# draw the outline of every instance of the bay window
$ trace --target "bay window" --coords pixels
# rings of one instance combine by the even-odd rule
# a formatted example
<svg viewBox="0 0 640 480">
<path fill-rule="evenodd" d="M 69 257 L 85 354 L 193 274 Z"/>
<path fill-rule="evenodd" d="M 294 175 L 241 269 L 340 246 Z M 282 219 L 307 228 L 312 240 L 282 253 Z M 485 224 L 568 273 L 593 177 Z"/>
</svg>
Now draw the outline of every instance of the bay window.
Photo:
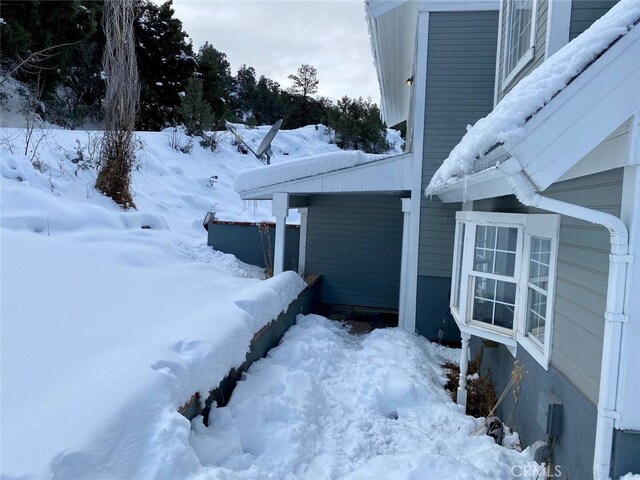
<svg viewBox="0 0 640 480">
<path fill-rule="evenodd" d="M 452 278 L 451 311 L 462 331 L 501 342 L 512 347 L 519 343 L 547 369 L 550 351 L 551 331 L 552 301 L 559 221 L 559 215 L 535 214 L 530 215 L 475 212 L 458 212 Z"/>
</svg>

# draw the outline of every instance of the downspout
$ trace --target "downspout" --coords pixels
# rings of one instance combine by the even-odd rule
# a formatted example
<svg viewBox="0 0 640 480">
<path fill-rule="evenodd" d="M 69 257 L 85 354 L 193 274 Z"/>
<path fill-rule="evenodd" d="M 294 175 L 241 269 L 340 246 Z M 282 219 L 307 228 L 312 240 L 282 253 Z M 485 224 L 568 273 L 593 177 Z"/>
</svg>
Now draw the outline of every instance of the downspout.
<svg viewBox="0 0 640 480">
<path fill-rule="evenodd" d="M 517 198 L 522 204 L 601 225 L 610 232 L 611 249 L 609 259 L 609 271 L 605 315 L 605 323 L 597 416 L 597 423 L 593 470 L 594 480 L 610 479 L 614 423 L 621 417 L 616 409 L 623 323 L 628 320 L 624 312 L 625 286 L 627 271 L 627 264 L 632 260 L 628 253 L 628 230 L 623 221 L 614 215 L 542 196 L 535 191 L 534 185 L 514 158 L 497 167 L 505 176 Z"/>
</svg>

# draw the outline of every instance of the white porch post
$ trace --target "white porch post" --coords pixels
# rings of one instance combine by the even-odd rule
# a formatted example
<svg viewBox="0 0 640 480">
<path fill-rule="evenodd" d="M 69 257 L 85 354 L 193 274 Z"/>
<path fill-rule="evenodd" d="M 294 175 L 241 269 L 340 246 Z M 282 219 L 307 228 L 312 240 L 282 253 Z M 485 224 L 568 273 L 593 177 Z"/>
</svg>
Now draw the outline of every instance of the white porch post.
<svg viewBox="0 0 640 480">
<path fill-rule="evenodd" d="M 289 197 L 288 193 L 280 193 L 278 192 L 273 194 L 272 209 L 272 213 L 276 218 L 275 244 L 274 249 L 274 255 L 273 274 L 276 275 L 284 271 L 285 234 L 286 222 L 286 218 L 288 214 L 289 201 Z"/>
<path fill-rule="evenodd" d="M 415 328 L 415 321 L 411 322 L 407 317 L 407 300 L 408 296 L 407 291 L 409 270 L 408 267 L 408 261 L 410 234 L 411 198 L 402 198 L 403 226 L 401 262 L 400 284 L 399 305 L 399 327 L 410 332 L 414 332 Z"/>
<path fill-rule="evenodd" d="M 300 276 L 304 278 L 305 271 L 306 251 L 307 225 L 308 211 L 308 207 L 297 208 L 300 215 L 300 230 L 299 249 L 299 253 L 298 272 Z"/>
<path fill-rule="evenodd" d="M 465 407 L 466 409 L 467 401 L 467 378 L 469 354 L 469 348 L 470 334 L 462 332 L 461 334 L 462 342 L 462 346 L 460 366 L 459 386 L 457 392 L 457 403 Z"/>
</svg>

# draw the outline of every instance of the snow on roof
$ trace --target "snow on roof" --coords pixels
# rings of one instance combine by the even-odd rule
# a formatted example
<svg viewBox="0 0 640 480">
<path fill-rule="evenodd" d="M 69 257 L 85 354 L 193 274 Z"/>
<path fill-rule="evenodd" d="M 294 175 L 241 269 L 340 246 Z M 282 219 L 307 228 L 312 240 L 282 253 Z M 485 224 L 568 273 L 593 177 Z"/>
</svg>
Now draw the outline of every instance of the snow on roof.
<svg viewBox="0 0 640 480">
<path fill-rule="evenodd" d="M 489 115 L 477 121 L 473 126 L 467 127 L 467 132 L 433 176 L 425 191 L 427 195 L 477 170 L 476 160 L 485 155 L 497 144 L 517 142 L 525 136 L 524 125 L 531 118 L 618 39 L 630 31 L 640 18 L 640 0 L 622 0 L 605 15 L 599 19 L 588 29 L 556 53 L 516 85 L 498 104 Z"/>
<path fill-rule="evenodd" d="M 367 154 L 360 151 L 339 151 L 312 156 L 297 160 L 293 160 L 271 165 L 259 167 L 241 172 L 237 175 L 234 185 L 235 192 L 246 191 L 290 181 L 319 175 L 334 171 L 352 167 L 388 157 L 388 155 L 381 155 Z"/>
</svg>

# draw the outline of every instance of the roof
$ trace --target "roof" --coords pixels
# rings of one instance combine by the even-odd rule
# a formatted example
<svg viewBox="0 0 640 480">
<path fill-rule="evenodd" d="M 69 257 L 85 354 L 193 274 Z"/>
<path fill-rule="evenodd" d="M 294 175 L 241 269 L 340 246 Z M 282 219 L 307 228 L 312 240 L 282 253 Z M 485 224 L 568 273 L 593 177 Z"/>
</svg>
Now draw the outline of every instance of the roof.
<svg viewBox="0 0 640 480">
<path fill-rule="evenodd" d="M 242 172 L 236 178 L 234 189 L 241 194 L 243 199 L 268 199 L 276 192 L 296 193 L 300 194 L 321 193 L 400 191 L 409 190 L 412 176 L 412 154 L 404 154 L 392 156 L 366 154 L 359 151 L 338 151 L 256 168 Z"/>
<path fill-rule="evenodd" d="M 572 104 L 571 114 L 577 118 L 595 110 L 597 100 L 609 105 L 607 119 L 594 115 L 591 119 L 595 125 L 602 124 L 603 133 L 597 138 L 584 137 L 578 142 L 584 145 L 603 139 L 638 109 L 638 95 L 630 94 L 640 63 L 637 45 L 637 24 L 640 19 L 640 0 L 622 0 L 581 35 L 568 44 L 521 81 L 509 92 L 490 114 L 476 122 L 449 155 L 435 174 L 424 194 L 437 194 L 463 179 L 487 169 L 493 169 L 502 160 L 518 153 L 518 161 L 526 163 L 525 157 L 534 151 L 517 147 L 527 144 L 525 139 L 538 129 L 546 135 L 537 140 L 538 144 L 553 142 L 553 132 L 540 127 L 558 110 Z M 623 88 L 628 100 L 618 105 L 613 92 Z M 534 182 L 544 189 L 552 178 L 548 177 Z M 615 48 L 616 44 L 632 30 L 636 30 L 623 44 Z M 555 127 L 561 132 L 568 126 L 560 124 Z M 580 90 L 590 90 L 589 96 L 581 95 Z M 487 170 L 482 178 L 493 178 Z M 538 156 L 530 161 L 541 161 Z M 570 139 L 566 136 L 565 143 Z"/>
</svg>

